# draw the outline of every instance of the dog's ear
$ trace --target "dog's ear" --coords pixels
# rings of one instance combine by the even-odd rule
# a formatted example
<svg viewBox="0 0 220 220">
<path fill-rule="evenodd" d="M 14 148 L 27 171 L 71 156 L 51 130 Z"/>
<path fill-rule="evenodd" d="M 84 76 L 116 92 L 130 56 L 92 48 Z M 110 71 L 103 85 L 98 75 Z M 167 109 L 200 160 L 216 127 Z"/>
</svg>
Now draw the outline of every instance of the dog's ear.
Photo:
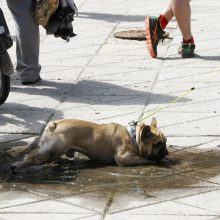
<svg viewBox="0 0 220 220">
<path fill-rule="evenodd" d="M 152 118 L 151 124 L 150 127 L 157 128 L 157 123 L 156 118 Z"/>
<path fill-rule="evenodd" d="M 141 132 L 141 141 L 144 141 L 146 139 L 150 139 L 148 138 L 152 135 L 151 128 L 149 125 L 145 125 Z"/>
</svg>

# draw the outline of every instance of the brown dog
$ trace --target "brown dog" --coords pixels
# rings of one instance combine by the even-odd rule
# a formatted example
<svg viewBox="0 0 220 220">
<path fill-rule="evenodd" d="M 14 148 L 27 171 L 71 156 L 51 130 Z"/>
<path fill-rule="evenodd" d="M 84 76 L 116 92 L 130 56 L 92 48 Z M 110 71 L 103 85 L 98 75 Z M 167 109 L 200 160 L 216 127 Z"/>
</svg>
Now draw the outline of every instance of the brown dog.
<svg viewBox="0 0 220 220">
<path fill-rule="evenodd" d="M 78 151 L 95 161 L 101 163 L 110 163 L 115 162 L 118 166 L 136 165 L 146 163 L 153 161 L 159 162 L 161 160 L 168 154 L 166 147 L 166 138 L 163 133 L 158 130 L 156 119 L 153 118 L 150 126 L 142 123 L 133 127 L 133 132 L 129 131 L 126 127 L 115 123 L 107 124 L 98 124 L 86 121 L 74 119 L 67 119 L 50 122 L 47 126 L 40 140 L 39 145 L 40 147 L 37 153 L 28 155 L 23 160 L 12 165 L 12 170 L 16 170 L 31 165 L 39 165 L 51 162 L 57 159 L 64 154 L 69 155 L 71 151 Z M 133 133 L 136 138 L 131 137 Z"/>
</svg>

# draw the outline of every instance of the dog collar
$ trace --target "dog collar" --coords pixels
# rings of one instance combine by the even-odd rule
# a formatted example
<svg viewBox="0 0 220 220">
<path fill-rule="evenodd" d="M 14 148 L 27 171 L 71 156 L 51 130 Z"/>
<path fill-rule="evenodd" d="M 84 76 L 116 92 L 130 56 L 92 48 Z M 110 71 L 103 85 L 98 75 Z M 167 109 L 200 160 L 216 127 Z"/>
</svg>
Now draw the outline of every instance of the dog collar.
<svg viewBox="0 0 220 220">
<path fill-rule="evenodd" d="M 130 124 L 129 125 L 128 129 L 127 129 L 130 135 L 132 142 L 135 146 L 137 146 L 136 135 L 136 123 L 133 121 L 132 121 L 128 123 Z"/>
</svg>

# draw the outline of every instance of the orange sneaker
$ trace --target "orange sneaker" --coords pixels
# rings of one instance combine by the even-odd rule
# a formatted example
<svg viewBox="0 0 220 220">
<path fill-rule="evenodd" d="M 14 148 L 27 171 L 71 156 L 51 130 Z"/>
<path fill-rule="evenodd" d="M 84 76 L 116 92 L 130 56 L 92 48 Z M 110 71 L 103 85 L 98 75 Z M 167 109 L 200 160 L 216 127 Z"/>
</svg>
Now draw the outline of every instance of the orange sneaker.
<svg viewBox="0 0 220 220">
<path fill-rule="evenodd" d="M 148 16 L 145 18 L 146 28 L 146 33 L 147 47 L 150 54 L 152 58 L 156 58 L 157 56 L 157 46 L 160 40 L 166 38 L 165 31 L 163 31 L 159 22 L 159 17 L 152 16 Z"/>
</svg>

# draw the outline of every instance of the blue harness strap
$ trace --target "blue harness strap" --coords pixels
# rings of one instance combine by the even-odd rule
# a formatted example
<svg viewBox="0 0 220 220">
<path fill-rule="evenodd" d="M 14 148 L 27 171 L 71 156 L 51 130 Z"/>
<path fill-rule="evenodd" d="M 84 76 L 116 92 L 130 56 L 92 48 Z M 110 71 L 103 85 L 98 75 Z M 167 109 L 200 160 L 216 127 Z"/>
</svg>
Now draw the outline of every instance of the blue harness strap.
<svg viewBox="0 0 220 220">
<path fill-rule="evenodd" d="M 129 127 L 127 129 L 130 135 L 132 142 L 135 146 L 137 146 L 136 135 L 136 122 L 135 121 L 131 121 L 130 123 L 129 121 Z"/>
</svg>

